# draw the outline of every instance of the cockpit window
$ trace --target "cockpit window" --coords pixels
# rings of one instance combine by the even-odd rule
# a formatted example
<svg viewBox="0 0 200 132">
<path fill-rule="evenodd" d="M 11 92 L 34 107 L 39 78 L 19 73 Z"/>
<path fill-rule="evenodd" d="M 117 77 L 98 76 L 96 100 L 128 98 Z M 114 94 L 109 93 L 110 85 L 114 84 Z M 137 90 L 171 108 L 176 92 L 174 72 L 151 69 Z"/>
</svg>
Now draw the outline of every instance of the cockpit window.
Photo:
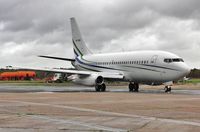
<svg viewBox="0 0 200 132">
<path fill-rule="evenodd" d="M 176 58 L 171 60 L 174 62 L 184 62 L 183 59 L 179 58 Z"/>
<path fill-rule="evenodd" d="M 173 62 L 172 61 L 172 59 L 164 59 L 164 62 L 169 63 Z"/>
<path fill-rule="evenodd" d="M 164 62 L 168 63 L 175 62 L 184 62 L 183 59 L 179 58 L 168 58 L 164 59 Z"/>
</svg>

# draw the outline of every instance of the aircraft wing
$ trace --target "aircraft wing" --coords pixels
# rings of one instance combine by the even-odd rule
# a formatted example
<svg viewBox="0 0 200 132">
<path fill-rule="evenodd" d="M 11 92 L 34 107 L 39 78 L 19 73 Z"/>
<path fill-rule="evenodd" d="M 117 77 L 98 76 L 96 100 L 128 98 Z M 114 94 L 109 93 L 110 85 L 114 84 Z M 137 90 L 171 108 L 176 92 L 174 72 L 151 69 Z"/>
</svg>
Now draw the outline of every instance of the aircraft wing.
<svg viewBox="0 0 200 132">
<path fill-rule="evenodd" d="M 62 73 L 71 74 L 75 74 L 89 76 L 93 74 L 96 74 L 101 76 L 105 78 L 112 79 L 123 79 L 124 77 L 124 75 L 120 73 L 110 72 L 100 72 L 88 71 L 72 70 L 57 69 L 43 68 L 20 68 L 16 67 L 13 69 L 18 70 L 26 70 L 41 71 L 49 72 L 58 73 Z"/>
</svg>

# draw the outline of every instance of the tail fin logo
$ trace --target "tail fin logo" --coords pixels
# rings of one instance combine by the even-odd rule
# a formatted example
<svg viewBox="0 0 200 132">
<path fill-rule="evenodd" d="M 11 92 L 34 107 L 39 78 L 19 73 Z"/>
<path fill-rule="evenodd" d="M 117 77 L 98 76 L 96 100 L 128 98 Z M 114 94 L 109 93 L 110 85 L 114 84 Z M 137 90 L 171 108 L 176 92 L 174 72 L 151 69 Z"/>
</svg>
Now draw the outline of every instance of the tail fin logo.
<svg viewBox="0 0 200 132">
<path fill-rule="evenodd" d="M 72 35 L 72 39 L 74 51 L 75 56 L 81 56 L 91 54 L 91 52 L 87 47 L 82 37 L 78 26 L 76 22 L 75 18 L 71 18 L 70 20 L 71 24 Z"/>
</svg>

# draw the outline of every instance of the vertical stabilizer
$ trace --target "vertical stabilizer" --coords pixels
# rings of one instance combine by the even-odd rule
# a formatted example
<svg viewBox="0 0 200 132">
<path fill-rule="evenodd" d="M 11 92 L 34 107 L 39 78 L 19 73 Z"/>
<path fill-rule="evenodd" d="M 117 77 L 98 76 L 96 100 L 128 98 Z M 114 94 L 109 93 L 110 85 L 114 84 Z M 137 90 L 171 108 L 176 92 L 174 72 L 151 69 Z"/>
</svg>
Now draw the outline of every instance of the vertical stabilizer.
<svg viewBox="0 0 200 132">
<path fill-rule="evenodd" d="M 91 54 L 90 50 L 88 49 L 83 39 L 82 38 L 81 34 L 79 30 L 79 28 L 76 22 L 75 18 L 70 18 L 71 25 L 72 35 L 73 48 L 75 56 L 77 57 L 78 56 L 82 56 L 84 55 Z"/>
</svg>

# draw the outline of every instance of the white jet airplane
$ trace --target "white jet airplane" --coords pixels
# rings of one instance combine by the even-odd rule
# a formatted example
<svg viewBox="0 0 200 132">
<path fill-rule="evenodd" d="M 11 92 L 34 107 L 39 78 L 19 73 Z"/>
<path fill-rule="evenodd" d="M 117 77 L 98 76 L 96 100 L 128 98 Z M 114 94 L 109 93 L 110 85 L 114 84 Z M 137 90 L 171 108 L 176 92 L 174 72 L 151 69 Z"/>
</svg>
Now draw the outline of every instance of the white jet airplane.
<svg viewBox="0 0 200 132">
<path fill-rule="evenodd" d="M 69 74 L 68 79 L 75 83 L 91 86 L 95 86 L 95 90 L 99 92 L 100 91 L 102 92 L 106 90 L 106 86 L 103 80 L 108 80 L 125 81 L 130 82 L 129 87 L 129 92 L 138 92 L 139 84 L 158 85 L 165 84 L 165 92 L 170 92 L 173 81 L 180 79 L 186 76 L 190 72 L 190 68 L 184 62 L 182 58 L 172 53 L 167 52 L 163 51 L 154 51 L 156 50 L 148 51 L 134 51 L 130 52 L 110 53 L 95 54 L 90 51 L 87 47 L 82 37 L 77 24 L 75 18 L 70 18 L 72 34 L 73 49 L 75 56 L 74 58 L 65 58 L 46 56 L 40 56 L 40 57 L 70 61 L 73 66 L 74 66 L 76 70 L 72 70 L 48 69 L 32 69 L 35 70 L 41 70 L 45 71 L 65 73 Z"/>
</svg>

